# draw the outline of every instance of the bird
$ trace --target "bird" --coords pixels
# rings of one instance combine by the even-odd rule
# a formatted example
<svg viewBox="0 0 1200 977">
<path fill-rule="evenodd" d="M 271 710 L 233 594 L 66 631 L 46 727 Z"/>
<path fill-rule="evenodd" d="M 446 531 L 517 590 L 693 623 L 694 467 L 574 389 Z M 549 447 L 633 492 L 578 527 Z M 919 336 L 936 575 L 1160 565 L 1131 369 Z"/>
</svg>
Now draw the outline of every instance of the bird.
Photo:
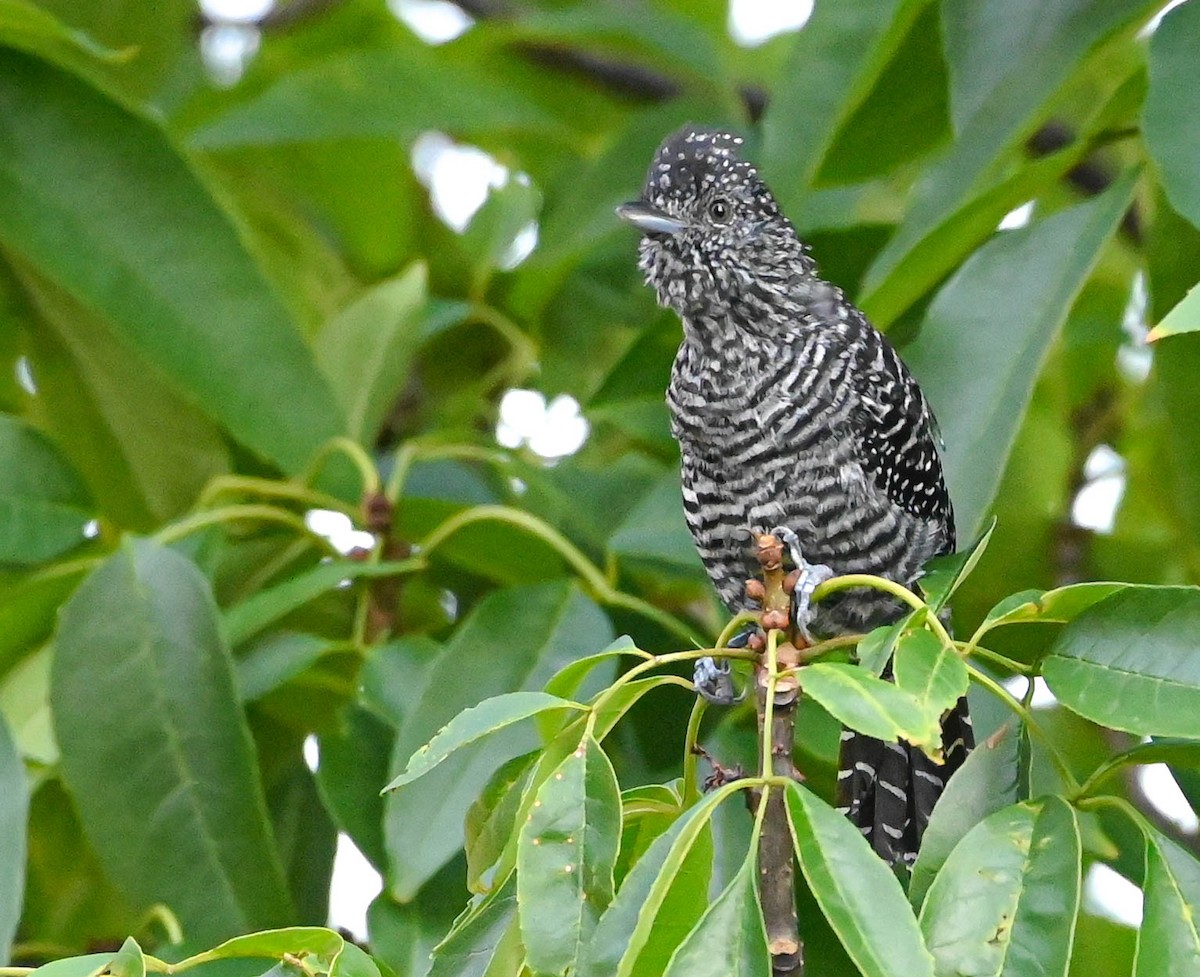
<svg viewBox="0 0 1200 977">
<path fill-rule="evenodd" d="M 759 572 L 749 542 L 751 532 L 781 531 L 790 540 L 792 559 L 809 584 L 832 574 L 871 573 L 913 587 L 927 561 L 956 549 L 954 514 L 943 471 L 936 421 L 924 394 L 895 349 L 838 287 L 821 277 L 814 257 L 745 153 L 742 135 L 689 124 L 663 140 L 651 163 L 640 198 L 617 208 L 618 216 L 641 232 L 638 264 L 660 305 L 672 310 L 682 322 L 683 337 L 673 363 L 667 394 L 672 434 L 680 448 L 682 499 L 686 520 L 710 580 L 730 613 L 753 608 L 744 584 Z M 886 743 L 846 729 L 841 734 L 837 804 L 889 866 L 912 866 L 934 804 L 974 743 L 965 697 L 943 716 L 943 762 L 939 764 L 907 742 Z M 895 599 L 876 590 L 857 587 L 798 610 L 807 628 L 824 637 L 861 632 L 896 621 L 905 611 Z"/>
</svg>

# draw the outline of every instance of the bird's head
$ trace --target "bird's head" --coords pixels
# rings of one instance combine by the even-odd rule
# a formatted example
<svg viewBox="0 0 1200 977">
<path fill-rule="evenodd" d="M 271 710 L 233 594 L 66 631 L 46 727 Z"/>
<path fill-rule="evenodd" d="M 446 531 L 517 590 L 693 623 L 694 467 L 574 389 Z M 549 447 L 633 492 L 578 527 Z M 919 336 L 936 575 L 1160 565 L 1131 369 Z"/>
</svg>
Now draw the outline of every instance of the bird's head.
<svg viewBox="0 0 1200 977">
<path fill-rule="evenodd" d="M 617 207 L 617 215 L 643 232 L 639 263 L 661 304 L 688 318 L 737 314 L 739 305 L 760 306 L 771 297 L 761 293 L 784 286 L 806 260 L 794 230 L 753 166 L 741 157 L 742 138 L 724 131 L 687 126 L 665 139 L 652 162 L 640 199 Z"/>
</svg>

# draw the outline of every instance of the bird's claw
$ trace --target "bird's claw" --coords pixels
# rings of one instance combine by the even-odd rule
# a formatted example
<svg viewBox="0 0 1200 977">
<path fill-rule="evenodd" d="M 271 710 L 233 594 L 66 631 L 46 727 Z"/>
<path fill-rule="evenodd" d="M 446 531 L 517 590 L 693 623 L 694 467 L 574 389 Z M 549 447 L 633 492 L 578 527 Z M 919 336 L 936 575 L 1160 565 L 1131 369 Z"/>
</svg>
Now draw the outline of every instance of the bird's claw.
<svg viewBox="0 0 1200 977">
<path fill-rule="evenodd" d="M 773 528 L 770 532 L 783 542 L 787 548 L 793 566 L 799 573 L 792 595 L 792 618 L 798 631 L 805 641 L 811 644 L 814 639 L 807 627 L 812 615 L 811 604 L 812 594 L 818 586 L 836 575 L 832 568 L 824 564 L 813 564 L 804 559 L 797 534 L 787 526 Z"/>
<path fill-rule="evenodd" d="M 693 680 L 697 693 L 708 702 L 718 705 L 730 705 L 740 702 L 745 696 L 745 690 L 739 692 L 735 687 L 729 662 L 724 659 L 719 660 L 707 656 L 695 662 Z"/>
</svg>

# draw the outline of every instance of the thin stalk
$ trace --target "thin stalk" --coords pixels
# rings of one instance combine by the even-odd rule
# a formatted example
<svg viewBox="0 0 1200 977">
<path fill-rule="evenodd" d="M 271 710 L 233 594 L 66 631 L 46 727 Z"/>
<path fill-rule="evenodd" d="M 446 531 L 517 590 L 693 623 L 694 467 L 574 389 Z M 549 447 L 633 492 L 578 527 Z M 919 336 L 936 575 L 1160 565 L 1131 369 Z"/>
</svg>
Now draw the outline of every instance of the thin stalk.
<svg viewBox="0 0 1200 977">
<path fill-rule="evenodd" d="M 330 555 L 341 556 L 340 552 L 326 539 L 310 530 L 303 518 L 290 511 L 262 504 L 235 504 L 198 512 L 165 526 L 154 535 L 155 540 L 163 544 L 169 544 L 210 526 L 242 521 L 252 521 L 282 525 L 292 529 L 304 536 Z"/>
<path fill-rule="evenodd" d="M 324 443 L 318 450 L 301 477 L 301 481 L 311 485 L 319 475 L 328 459 L 335 454 L 340 453 L 350 461 L 359 472 L 363 497 L 377 494 L 380 488 L 379 473 L 372 458 L 362 446 L 347 436 L 338 436 Z"/>
<path fill-rule="evenodd" d="M 237 494 L 290 500 L 309 508 L 327 509 L 339 512 L 356 521 L 361 517 L 358 509 L 329 494 L 314 489 L 306 485 L 248 476 L 227 475 L 214 477 L 206 486 L 197 501 L 196 508 L 201 510 L 211 508 L 215 500 L 225 494 Z"/>
<path fill-rule="evenodd" d="M 696 750 L 701 722 L 707 706 L 707 701 L 702 696 L 696 695 L 686 729 L 682 776 L 683 780 L 682 803 L 685 809 L 695 803 L 699 798 L 699 789 L 696 782 L 697 776 L 698 754 Z"/>
</svg>

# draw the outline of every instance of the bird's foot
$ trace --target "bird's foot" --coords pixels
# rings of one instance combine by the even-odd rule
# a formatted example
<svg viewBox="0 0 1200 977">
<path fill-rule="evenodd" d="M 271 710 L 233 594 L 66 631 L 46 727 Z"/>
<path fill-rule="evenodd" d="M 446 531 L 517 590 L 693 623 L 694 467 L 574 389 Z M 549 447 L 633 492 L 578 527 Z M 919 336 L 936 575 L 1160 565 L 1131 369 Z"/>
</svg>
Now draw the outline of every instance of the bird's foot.
<svg viewBox="0 0 1200 977">
<path fill-rule="evenodd" d="M 822 583 L 836 575 L 832 568 L 824 564 L 813 564 L 804 559 L 797 533 L 785 526 L 773 528 L 770 532 L 786 545 L 794 569 L 788 580 L 792 597 L 792 618 L 798 631 L 805 641 L 811 644 L 814 640 L 808 629 L 808 624 L 812 617 L 811 600 L 813 592 Z"/>
<path fill-rule="evenodd" d="M 696 661 L 694 667 L 693 682 L 698 694 L 708 702 L 724 706 L 736 704 L 745 698 L 745 690 L 738 690 L 733 682 L 732 671 L 729 661 L 707 656 Z M 745 647 L 757 629 L 750 628 L 734 636 L 726 647 L 735 648 Z"/>
</svg>

